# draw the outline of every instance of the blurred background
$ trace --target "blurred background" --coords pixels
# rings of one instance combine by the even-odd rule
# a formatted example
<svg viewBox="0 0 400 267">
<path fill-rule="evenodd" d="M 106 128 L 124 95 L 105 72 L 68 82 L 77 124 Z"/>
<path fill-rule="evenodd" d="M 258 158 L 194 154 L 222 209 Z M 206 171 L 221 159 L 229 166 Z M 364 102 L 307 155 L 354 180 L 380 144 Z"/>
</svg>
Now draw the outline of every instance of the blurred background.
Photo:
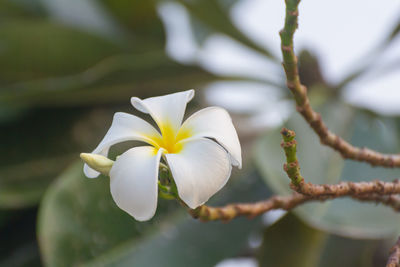
<svg viewBox="0 0 400 267">
<path fill-rule="evenodd" d="M 343 180 L 361 181 L 379 178 L 388 181 L 400 176 L 400 170 L 375 168 L 363 163 L 344 161 L 329 149 L 321 146 L 316 136 L 294 110 L 294 105 L 281 66 L 279 32 L 284 22 L 284 1 L 260 0 L 167 0 L 163 1 L 95 0 L 0 0 L 0 159 L 0 266 L 108 266 L 181 267 L 329 266 L 383 266 L 395 238 L 400 234 L 400 215 L 385 207 L 372 204 L 362 204 L 346 199 L 304 205 L 289 213 L 274 211 L 252 220 L 241 218 L 226 224 L 218 222 L 204 223 L 191 219 L 175 201 L 159 200 L 157 215 L 150 222 L 140 223 L 116 207 L 110 196 L 108 178 L 85 179 L 78 153 L 89 152 L 96 146 L 110 126 L 114 112 L 123 111 L 139 115 L 129 104 L 130 96 L 147 97 L 196 88 L 196 97 L 188 106 L 188 115 L 205 106 L 216 105 L 224 107 L 231 113 L 243 146 L 244 168 L 234 172 L 228 185 L 207 204 L 213 205 L 265 199 L 273 194 L 289 194 L 288 180 L 282 169 L 284 155 L 280 148 L 279 130 L 283 125 L 297 131 L 300 163 L 306 180 L 317 183 L 333 183 Z M 300 25 L 294 41 L 302 80 L 308 87 L 311 102 L 332 130 L 358 146 L 367 146 L 383 152 L 396 153 L 400 152 L 400 2 L 396 0 L 378 1 L 369 0 L 337 1 L 304 0 L 300 6 Z M 117 155 L 132 144 L 114 147 L 110 154 Z"/>
</svg>

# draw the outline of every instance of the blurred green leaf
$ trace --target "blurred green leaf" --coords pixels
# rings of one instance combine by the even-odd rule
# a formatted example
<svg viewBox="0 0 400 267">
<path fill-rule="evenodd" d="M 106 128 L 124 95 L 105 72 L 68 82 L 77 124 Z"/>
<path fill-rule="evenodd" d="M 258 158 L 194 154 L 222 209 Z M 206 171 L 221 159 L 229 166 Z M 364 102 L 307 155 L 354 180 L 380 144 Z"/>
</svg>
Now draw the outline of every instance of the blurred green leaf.
<svg viewBox="0 0 400 267">
<path fill-rule="evenodd" d="M 305 224 L 295 216 L 289 213 L 282 219 L 265 230 L 263 236 L 263 242 L 259 250 L 259 261 L 260 267 L 266 266 L 280 267 L 288 266 L 307 267 L 318 266 L 317 264 L 319 261 L 328 235 Z"/>
<path fill-rule="evenodd" d="M 394 40 L 400 32 L 400 18 L 399 16 L 398 20 L 394 26 L 392 31 L 390 33 L 386 41 L 387 43 L 388 44 Z"/>
<path fill-rule="evenodd" d="M 11 211 L 4 210 L 0 210 L 0 228 L 4 226 L 2 225 L 5 225 L 13 215 L 13 212 Z"/>
<path fill-rule="evenodd" d="M 387 207 L 383 206 L 377 206 L 373 203 L 360 203 L 350 199 L 339 199 L 323 203 L 309 203 L 298 208 L 294 211 L 304 220 L 312 225 L 325 230 L 347 236 L 367 238 L 377 238 L 390 236 L 400 231 L 400 216 Z M 306 181 L 319 184 L 328 183 L 335 183 L 341 180 L 360 181 L 369 181 L 377 178 L 388 181 L 400 176 L 400 169 L 374 168 L 367 164 L 351 161 L 343 161 L 336 152 L 329 148 L 320 144 L 319 139 L 299 115 L 295 114 L 289 121 L 286 126 L 296 132 L 298 144 L 298 155 L 302 173 Z M 331 130 L 358 146 L 367 146 L 382 152 L 395 153 L 399 150 L 399 137 L 396 133 L 393 120 L 371 120 L 360 112 L 354 117 L 351 110 L 336 103 L 330 105 L 325 105 L 322 111 L 322 116 Z M 258 143 L 256 147 L 256 162 L 263 175 L 267 184 L 276 192 L 280 194 L 287 194 L 291 191 L 288 185 L 289 180 L 283 170 L 284 154 L 280 147 L 281 137 L 278 130 L 265 135 Z"/>
<path fill-rule="evenodd" d="M 282 219 L 264 231 L 264 235 L 263 242 L 258 252 L 258 255 L 260 267 L 283 267 L 290 266 L 319 267 L 317 266 L 332 267 L 340 266 L 347 267 L 362 267 L 383 266 L 386 260 L 386 256 L 387 252 L 381 253 L 380 248 L 383 242 L 375 240 L 361 240 L 345 238 L 323 232 L 307 225 L 297 217 L 290 213 Z"/>
<path fill-rule="evenodd" d="M 0 81 L 2 84 L 18 81 L 60 75 L 73 74 L 85 70 L 106 57 L 121 52 L 121 48 L 114 43 L 97 36 L 43 20 L 32 20 L 11 20 L 1 23 L 0 28 L 0 71 L 2 74 Z"/>
<path fill-rule="evenodd" d="M 0 138 L 2 141 L 2 153 L 0 156 L 0 208 L 19 208 L 34 205 L 38 203 L 47 186 L 61 170 L 70 164 L 72 158 L 77 157 L 78 146 L 74 140 L 74 136 L 71 128 L 75 120 L 79 118 L 79 112 L 75 111 L 69 113 L 64 110 L 58 112 L 53 110 L 50 114 L 46 111 L 38 112 L 40 111 L 33 112 L 25 117 L 6 123 L 0 125 Z"/>
<path fill-rule="evenodd" d="M 164 28 L 161 21 L 157 15 L 156 8 L 156 1 L 152 0 L 142 1 L 118 0 L 97 0 L 105 6 L 107 10 L 115 19 L 118 22 L 127 29 L 128 29 L 133 38 L 134 43 L 142 42 L 143 39 L 156 41 L 154 43 L 159 48 L 164 48 L 165 40 Z"/>
<path fill-rule="evenodd" d="M 77 158 L 77 154 L 73 155 L 70 155 L 38 160 L 33 159 L 24 163 L 12 166 L 8 166 L 0 168 L 0 208 L 18 208 L 36 205 L 39 202 L 47 187 L 57 174 L 70 163 L 73 158 Z"/>
<path fill-rule="evenodd" d="M 241 218 L 226 224 L 219 222 L 213 222 L 203 223 L 192 219 L 188 219 L 183 222 L 172 225 L 156 236 L 143 241 L 132 247 L 128 247 L 116 254 L 112 254 L 101 257 L 87 265 L 90 266 L 131 266 L 152 267 L 156 266 L 171 267 L 187 267 L 189 262 L 192 267 L 211 267 L 223 259 L 229 257 L 237 255 L 242 251 L 246 249 L 250 232 L 257 230 L 259 223 L 259 219 L 251 221 Z"/>
<path fill-rule="evenodd" d="M 145 233 L 151 230 L 152 226 L 157 225 L 161 222 L 161 218 L 173 213 L 176 206 L 176 202 L 159 201 L 157 215 L 151 221 L 144 223 L 138 222 L 117 207 L 112 200 L 109 187 L 109 178 L 101 176 L 97 179 L 87 179 L 83 173 L 83 163 L 75 164 L 65 171 L 49 189 L 42 202 L 39 213 L 38 224 L 38 235 L 44 262 L 47 266 L 70 266 L 82 264 L 93 258 L 98 256 L 119 245 L 132 240 L 143 237 Z"/>
<path fill-rule="evenodd" d="M 212 266 L 225 257 L 236 255 L 242 250 L 247 248 L 247 241 L 250 233 L 259 229 L 260 221 L 256 220 L 239 219 L 227 225 L 220 222 L 210 223 L 202 223 L 189 217 L 182 209 L 174 211 L 178 204 L 174 201 L 159 200 L 158 210 L 155 218 L 147 222 L 138 222 L 117 207 L 112 200 L 109 187 L 109 178 L 101 176 L 97 179 L 88 179 L 84 177 L 82 170 L 82 164 L 75 164 L 63 174 L 59 178 L 48 190 L 40 206 L 38 222 L 38 235 L 44 262 L 47 266 L 67 266 L 84 264 L 91 266 L 187 266 L 187 262 L 191 262 L 195 266 Z M 233 188 L 225 188 L 218 194 L 224 202 L 233 198 L 239 200 L 253 200 L 267 194 L 259 178 L 255 181 L 254 172 L 251 172 L 233 184 Z"/>
<path fill-rule="evenodd" d="M 158 227 L 158 233 L 150 236 L 136 243 L 129 243 L 117 250 L 114 250 L 92 261 L 88 266 L 132 266 L 151 267 L 155 266 L 172 267 L 186 267 L 190 261 L 190 266 L 197 267 L 211 267 L 225 258 L 237 256 L 250 249 L 248 243 L 251 237 L 259 233 L 261 227 L 260 218 L 250 220 L 243 218 L 239 218 L 232 221 L 227 224 L 220 222 L 211 222 L 203 223 L 190 218 L 180 222 L 176 220 L 164 225 L 167 227 Z M 230 185 L 226 187 L 222 190 L 211 200 L 209 205 L 220 205 L 224 203 L 254 201 L 258 199 L 267 197 L 268 195 L 259 175 L 251 169 L 237 172 L 231 179 Z"/>
<path fill-rule="evenodd" d="M 7 213 L 7 224 L 2 225 L 1 218 L 0 219 L 0 266 L 27 267 L 31 267 L 41 266 L 41 263 L 38 246 L 35 233 L 36 209 L 26 209 L 28 210 L 16 211 L 9 211 L 1 210 L 0 214 Z"/>
<path fill-rule="evenodd" d="M 330 86 L 323 76 L 322 70 L 321 70 L 319 58 L 312 52 L 308 50 L 304 49 L 305 50 L 301 50 L 298 56 L 299 68 L 299 74 L 301 78 L 302 83 L 307 86 L 309 91 L 321 91 L 325 89 L 325 91 L 330 89 Z M 312 90 L 316 88 L 319 90 Z"/>
<path fill-rule="evenodd" d="M 1 1 L 0 4 L 0 17 L 3 18 L 7 16 L 24 16 L 29 14 L 19 5 L 13 2 L 7 1 Z"/>
<path fill-rule="evenodd" d="M 0 124 L 0 138 L 2 142 L 2 152 L 0 156 L 0 208 L 19 208 L 36 205 L 40 200 L 47 187 L 54 178 L 74 160 L 79 159 L 79 152 L 95 145 L 104 133 L 111 122 L 113 110 L 103 111 L 99 109 L 92 110 L 75 108 L 71 109 L 34 110 L 14 120 Z"/>
<path fill-rule="evenodd" d="M 156 95 L 169 93 L 194 87 L 199 84 L 216 79 L 215 76 L 197 67 L 180 65 L 167 57 L 163 51 L 156 51 L 143 54 L 127 54 L 111 57 L 105 60 L 84 72 L 75 75 L 45 79 L 11 85 L 0 91 L 0 105 L 25 106 L 66 106 L 87 105 L 103 103 L 116 103 L 129 100 L 131 96 L 147 97 Z"/>
<path fill-rule="evenodd" d="M 347 238 L 334 235 L 329 235 L 325 244 L 318 266 L 331 267 L 335 267 L 339 266 L 346 267 L 373 267 L 384 266 L 387 259 L 388 249 L 385 248 L 381 249 L 383 242 L 380 240 L 371 240 Z"/>
<path fill-rule="evenodd" d="M 45 11 L 39 0 L 2 0 L 0 3 L 0 21 L 11 18 L 20 18 L 24 17 L 25 18 L 33 17 L 46 16 Z"/>
</svg>

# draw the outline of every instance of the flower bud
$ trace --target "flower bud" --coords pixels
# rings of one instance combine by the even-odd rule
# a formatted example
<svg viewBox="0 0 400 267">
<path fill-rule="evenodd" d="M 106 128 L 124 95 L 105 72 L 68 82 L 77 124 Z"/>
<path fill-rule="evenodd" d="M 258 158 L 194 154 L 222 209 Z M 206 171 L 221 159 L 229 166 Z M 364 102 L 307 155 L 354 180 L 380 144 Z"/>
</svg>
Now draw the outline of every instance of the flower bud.
<svg viewBox="0 0 400 267">
<path fill-rule="evenodd" d="M 102 174 L 109 176 L 109 173 L 114 163 L 115 162 L 101 155 L 88 153 L 81 153 L 80 155 L 81 159 L 93 169 L 101 173 Z"/>
</svg>

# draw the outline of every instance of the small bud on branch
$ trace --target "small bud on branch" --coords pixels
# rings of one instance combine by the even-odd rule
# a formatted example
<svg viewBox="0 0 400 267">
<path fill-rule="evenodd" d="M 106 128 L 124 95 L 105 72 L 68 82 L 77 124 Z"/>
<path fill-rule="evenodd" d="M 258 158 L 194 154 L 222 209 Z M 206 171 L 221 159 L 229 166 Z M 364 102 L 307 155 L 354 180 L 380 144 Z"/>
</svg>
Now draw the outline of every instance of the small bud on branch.
<svg viewBox="0 0 400 267">
<path fill-rule="evenodd" d="M 295 132 L 287 129 L 283 128 L 281 132 L 283 139 L 281 145 L 285 152 L 287 162 L 284 166 L 284 169 L 291 180 L 292 189 L 302 194 L 315 197 L 318 196 L 362 196 L 368 194 L 390 195 L 391 194 L 400 194 L 400 180 L 395 180 L 392 182 L 386 182 L 378 180 L 367 182 L 343 182 L 331 185 L 327 184 L 319 185 L 305 182 L 300 172 L 300 168 L 296 153 L 297 143 L 295 139 Z"/>
<path fill-rule="evenodd" d="M 283 128 L 281 132 L 283 139 L 281 146 L 284 149 L 287 161 L 288 162 L 284 164 L 284 169 L 285 171 L 288 175 L 291 180 L 293 185 L 295 186 L 299 186 L 304 180 L 300 173 L 300 169 L 298 161 L 296 151 L 297 153 L 297 141 L 293 138 L 295 138 L 295 132 L 287 129 Z"/>
</svg>

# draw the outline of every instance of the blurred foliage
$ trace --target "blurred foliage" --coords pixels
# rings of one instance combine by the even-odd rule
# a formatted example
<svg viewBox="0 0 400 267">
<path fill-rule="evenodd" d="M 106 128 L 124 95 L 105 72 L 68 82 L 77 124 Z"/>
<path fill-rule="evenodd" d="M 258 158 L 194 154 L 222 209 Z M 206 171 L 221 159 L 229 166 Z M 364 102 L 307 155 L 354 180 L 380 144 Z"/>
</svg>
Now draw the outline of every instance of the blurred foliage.
<svg viewBox="0 0 400 267">
<path fill-rule="evenodd" d="M 40 78 L 58 75 L 66 75 L 83 71 L 104 58 L 122 52 L 120 48 L 115 44 L 98 36 L 96 36 L 47 21 L 41 19 L 29 20 L 20 19 L 3 22 L 0 27 L 0 38 L 2 41 L 2 49 L 0 55 L 0 70 L 2 74 L 0 82 L 4 85 L 14 82 Z"/>
<path fill-rule="evenodd" d="M 70 266 L 83 263 L 119 244 L 134 239 L 143 238 L 144 234 L 160 222 L 163 216 L 169 215 L 174 218 L 176 214 L 174 210 L 177 203 L 161 201 L 158 210 L 157 215 L 151 222 L 141 223 L 134 220 L 129 215 L 118 208 L 114 203 L 109 192 L 109 177 L 101 177 L 94 179 L 86 179 L 82 171 L 83 163 L 73 165 L 63 173 L 57 182 L 52 186 L 43 200 L 39 217 L 38 233 L 45 263 L 51 266 Z"/>
<path fill-rule="evenodd" d="M 374 238 L 391 237 L 400 232 L 400 214 L 395 213 L 391 208 L 373 203 L 360 203 L 350 199 L 339 199 L 323 203 L 309 203 L 298 208 L 294 211 L 303 219 L 319 229 L 343 235 L 361 238 Z M 336 183 L 341 180 L 348 181 L 366 181 L 376 179 L 380 179 L 384 181 L 391 181 L 400 176 L 400 170 L 369 166 L 368 164 L 351 161 L 343 161 L 338 154 L 329 148 L 321 145 L 315 133 L 302 120 L 297 113 L 284 125 L 290 129 L 296 129 L 299 160 L 302 174 L 306 181 L 319 184 Z M 336 103 L 325 103 L 320 111 L 330 129 L 349 140 L 352 144 L 360 146 L 364 145 L 376 150 L 391 153 L 395 153 L 400 150 L 399 138 L 394 119 L 380 119 L 372 118 L 360 112 L 356 112 L 350 108 Z M 291 191 L 288 185 L 289 181 L 283 169 L 284 154 L 280 146 L 281 135 L 280 137 L 279 129 L 265 136 L 258 142 L 255 149 L 256 161 L 268 186 L 278 193 L 288 195 Z"/>
<path fill-rule="evenodd" d="M 144 40 L 152 40 L 155 46 L 162 48 L 165 40 L 165 36 L 162 23 L 157 14 L 155 7 L 155 0 L 141 1 L 137 1 L 121 0 L 117 1 L 107 0 L 99 0 L 105 7 L 122 26 L 129 30 L 129 32 L 133 37 L 133 43 L 140 43 Z"/>
<path fill-rule="evenodd" d="M 346 267 L 359 267 L 382 266 L 385 264 L 387 251 L 380 251 L 381 241 L 373 240 L 350 239 L 326 233 L 309 226 L 292 214 L 288 214 L 276 224 L 268 228 L 264 232 L 263 243 L 258 251 L 260 267 L 275 266 L 279 267 L 292 266 L 316 267 L 320 266 L 329 267 L 341 266 Z"/>
<path fill-rule="evenodd" d="M 243 77 L 219 77 L 196 65 L 183 65 L 168 57 L 164 49 L 167 38 L 163 24 L 157 13 L 157 5 L 171 2 L 180 5 L 189 13 L 190 25 L 200 48 L 208 38 L 216 34 L 222 34 L 258 53 L 266 62 L 279 66 L 278 57 L 269 48 L 257 43 L 236 27 L 229 11 L 239 0 L 151 0 L 147 1 L 109 0 L 75 1 L 65 0 L 0 0 L 0 138 L 1 142 L 0 173 L 0 266 L 150 266 L 213 266 L 224 258 L 243 256 L 256 257 L 261 266 L 382 266 L 389 245 L 377 238 L 390 237 L 399 230 L 400 217 L 385 207 L 357 203 L 347 199 L 321 204 L 306 204 L 271 226 L 259 218 L 254 220 L 239 219 L 225 225 L 219 222 L 204 224 L 190 218 L 177 203 L 160 200 L 157 215 L 150 223 L 139 223 L 117 208 L 111 198 L 108 178 L 86 179 L 82 172 L 82 164 L 76 162 L 79 152 L 92 150 L 105 133 L 116 111 L 133 111 L 128 102 L 131 96 L 147 97 L 192 88 L 200 88 L 215 80 L 241 80 Z M 400 28 L 398 22 L 385 40 L 370 53 L 366 62 L 337 84 L 327 84 L 319 67 L 319 59 L 310 51 L 303 51 L 299 56 L 301 74 L 313 98 L 312 103 L 318 105 L 329 127 L 355 144 L 389 152 L 399 151 L 400 119 L 383 118 L 365 111 L 358 111 L 339 103 L 340 92 L 350 82 L 368 74 L 384 51 L 398 36 Z M 265 134 L 257 143 L 254 157 L 266 187 L 253 166 L 236 173 L 226 188 L 213 198 L 210 205 L 264 199 L 273 193 L 288 194 L 288 181 L 282 170 L 283 158 L 278 131 L 272 131 Z M 398 171 L 373 168 L 361 163 L 342 161 L 336 154 L 320 145 L 316 137 L 297 114 L 286 124 L 298 133 L 300 163 L 305 178 L 313 182 L 334 182 L 351 178 L 355 180 L 379 178 L 390 179 L 399 175 Z M 283 77 L 275 77 L 284 84 Z M 35 229 L 40 243 L 39 249 Z M 38 206 L 39 217 L 36 225 Z"/>
<path fill-rule="evenodd" d="M 293 215 L 292 214 L 288 214 L 276 224 L 268 228 L 264 231 L 263 244 L 262 244 L 259 252 L 260 256 L 260 266 L 292 266 L 305 267 L 318 266 L 317 264 L 327 236 L 324 232 L 319 231 L 306 225 Z M 290 251 L 290 257 L 285 257 L 285 254 Z"/>
<path fill-rule="evenodd" d="M 0 266 L 40 266 L 41 262 L 38 243 L 36 241 L 35 224 L 37 209 L 33 207 L 33 209 L 20 210 L 16 211 L 2 211 L 0 214 L 0 232 L 1 240 L 7 244 L 0 246 Z M 4 213 L 7 217 L 3 217 Z"/>
<path fill-rule="evenodd" d="M 234 25 L 229 15 L 229 8 L 231 4 L 222 1 L 204 0 L 178 0 L 182 5 L 187 8 L 191 15 L 193 16 L 194 26 L 200 27 L 207 27 L 208 30 L 203 30 L 203 32 L 214 33 L 222 33 L 251 48 L 272 59 L 276 60 L 276 57 L 266 48 L 262 47 L 250 39 Z"/>
<path fill-rule="evenodd" d="M 220 222 L 203 224 L 190 218 L 181 208 L 177 210 L 178 205 L 176 201 L 159 200 L 156 216 L 150 221 L 145 223 L 135 221 L 127 214 L 118 208 L 113 201 L 109 192 L 109 178 L 101 176 L 97 179 L 86 179 L 82 172 L 83 164 L 79 163 L 66 170 L 49 189 L 42 202 L 38 224 L 38 234 L 44 261 L 48 266 L 68 266 L 86 263 L 90 266 L 175 266 L 187 266 L 187 262 L 193 262 L 193 266 L 211 266 L 225 257 L 234 255 L 244 248 L 249 234 L 261 227 L 259 220 L 250 221 L 242 219 L 223 226 Z M 261 181 L 256 174 L 244 175 L 245 180 L 239 180 L 215 200 L 226 203 L 236 199 L 236 195 L 251 191 L 252 195 L 246 195 L 242 196 L 243 201 L 251 201 L 267 194 L 266 188 L 261 186 Z M 203 257 L 206 252 L 208 257 Z"/>
<path fill-rule="evenodd" d="M 0 168 L 0 207 L 7 208 L 37 205 L 48 184 L 52 181 L 57 174 L 71 163 L 73 159 L 77 157 L 79 150 L 86 148 L 78 141 L 79 121 L 84 121 L 89 124 L 93 125 L 88 119 L 84 119 L 83 114 L 85 114 L 83 110 L 67 110 L 40 110 L 32 111 L 22 119 L 2 124 L 0 127 L 0 136 L 4 142 L 2 146 L 7 153 L 0 156 L 1 161 Z M 84 136 L 85 132 L 80 133 Z"/>
</svg>

